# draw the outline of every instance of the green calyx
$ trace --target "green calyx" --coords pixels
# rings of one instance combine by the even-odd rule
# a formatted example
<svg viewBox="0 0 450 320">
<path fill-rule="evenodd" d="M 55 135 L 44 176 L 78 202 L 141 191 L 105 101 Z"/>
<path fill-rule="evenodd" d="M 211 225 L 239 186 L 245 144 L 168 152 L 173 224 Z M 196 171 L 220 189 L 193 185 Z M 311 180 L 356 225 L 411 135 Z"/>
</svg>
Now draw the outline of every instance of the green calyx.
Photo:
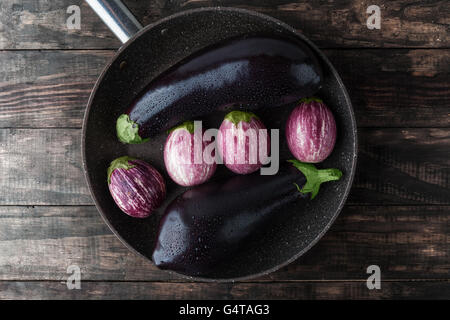
<svg viewBox="0 0 450 320">
<path fill-rule="evenodd" d="M 249 112 L 239 111 L 231 111 L 233 112 L 229 112 L 225 117 L 224 120 L 227 120 L 231 122 L 236 126 L 237 126 L 239 122 L 243 121 L 248 123 L 249 122 L 250 122 L 252 118 L 258 119 L 259 121 L 259 117 L 253 113 Z"/>
<path fill-rule="evenodd" d="M 149 140 L 149 138 L 143 139 L 138 135 L 139 128 L 138 124 L 131 120 L 127 114 L 121 114 L 117 120 L 116 124 L 116 128 L 117 136 L 121 142 L 131 144 L 137 144 L 145 142 Z"/>
<path fill-rule="evenodd" d="M 134 165 L 129 163 L 129 161 L 133 160 L 137 160 L 136 159 L 128 156 L 122 156 L 112 161 L 110 165 L 107 170 L 107 176 L 108 186 L 111 182 L 111 176 L 114 170 L 119 168 L 123 169 L 128 170 L 136 166 Z"/>
<path fill-rule="evenodd" d="M 324 103 L 322 102 L 324 101 L 319 98 L 313 97 L 309 97 L 307 98 L 301 98 L 303 99 L 299 100 L 299 104 L 302 103 L 308 103 L 313 102 Z"/>
<path fill-rule="evenodd" d="M 320 188 L 320 185 L 325 182 L 339 180 L 342 176 L 342 172 L 338 169 L 331 168 L 329 169 L 318 169 L 312 164 L 308 163 L 304 163 L 297 160 L 287 160 L 292 164 L 305 175 L 306 179 L 306 184 L 301 188 L 296 184 L 294 183 L 301 194 L 311 193 L 311 199 L 314 199 L 318 193 Z"/>
<path fill-rule="evenodd" d="M 189 133 L 193 134 L 194 132 L 194 122 L 192 121 L 186 121 L 179 125 L 172 128 L 168 131 L 169 134 L 174 131 L 180 129 L 184 129 L 188 131 Z"/>
</svg>

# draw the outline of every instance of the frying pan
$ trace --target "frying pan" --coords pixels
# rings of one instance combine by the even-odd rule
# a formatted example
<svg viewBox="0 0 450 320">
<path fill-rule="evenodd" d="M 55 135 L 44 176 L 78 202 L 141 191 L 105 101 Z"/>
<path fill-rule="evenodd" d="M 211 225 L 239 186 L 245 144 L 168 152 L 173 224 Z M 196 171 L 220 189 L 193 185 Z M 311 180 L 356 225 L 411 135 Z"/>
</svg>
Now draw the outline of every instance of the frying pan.
<svg viewBox="0 0 450 320">
<path fill-rule="evenodd" d="M 232 8 L 203 8 L 185 11 L 165 18 L 144 28 L 137 21 L 126 7 L 119 0 L 86 0 L 124 44 L 106 66 L 96 83 L 89 100 L 85 114 L 82 133 L 82 154 L 84 171 L 93 200 L 104 220 L 117 237 L 131 250 L 150 260 L 160 220 L 166 206 L 178 195 L 187 189 L 173 183 L 165 171 L 163 160 L 163 147 L 166 137 L 165 132 L 140 145 L 128 145 L 118 142 L 115 131 L 115 123 L 117 118 L 148 83 L 159 74 L 182 59 L 201 49 L 225 39 L 245 34 L 256 33 L 271 36 L 287 36 L 296 37 L 306 42 L 317 56 L 324 70 L 323 88 L 316 94 L 324 100 L 334 113 L 338 129 L 338 136 L 333 153 L 319 166 L 323 168 L 340 168 L 344 174 L 340 181 L 322 185 L 320 194 L 312 201 L 300 200 L 282 209 L 279 215 L 290 219 L 279 219 L 265 232 L 264 237 L 248 241 L 234 257 L 224 262 L 206 277 L 189 279 L 205 281 L 231 281 L 248 279 L 270 273 L 295 260 L 311 248 L 331 226 L 341 210 L 348 195 L 355 171 L 357 150 L 356 124 L 350 99 L 344 86 L 334 67 L 317 47 L 291 27 L 271 17 L 247 10 Z M 147 219 L 136 219 L 124 214 L 115 204 L 109 192 L 106 179 L 106 170 L 112 160 L 123 155 L 128 155 L 148 161 L 164 175 L 167 185 L 168 196 L 163 205 Z M 285 144 L 283 128 L 292 106 L 285 106 L 275 110 L 263 110 L 257 113 L 269 128 L 280 128 L 280 160 L 293 158 Z M 201 119 L 210 127 L 218 127 L 223 117 L 221 113 Z M 229 174 L 221 165 L 213 179 L 218 179 Z"/>
</svg>

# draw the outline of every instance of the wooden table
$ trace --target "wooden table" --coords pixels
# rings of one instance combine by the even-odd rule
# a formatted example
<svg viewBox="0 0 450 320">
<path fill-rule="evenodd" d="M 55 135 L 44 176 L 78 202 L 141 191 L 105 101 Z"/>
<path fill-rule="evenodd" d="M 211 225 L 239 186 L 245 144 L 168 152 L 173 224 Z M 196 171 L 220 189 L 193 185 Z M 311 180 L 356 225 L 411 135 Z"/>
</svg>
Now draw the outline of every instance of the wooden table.
<svg viewBox="0 0 450 320">
<path fill-rule="evenodd" d="M 346 207 L 332 228 L 314 248 L 298 261 L 268 276 L 250 281 L 225 284 L 193 283 L 159 270 L 143 259 L 128 251 L 102 221 L 90 197 L 81 168 L 80 142 L 82 118 L 90 91 L 98 75 L 120 44 L 87 5 L 80 0 L 1 0 L 0 8 L 0 298 L 96 298 L 154 299 L 173 298 L 327 299 L 332 298 L 450 298 L 450 3 L 445 0 L 414 1 L 400 0 L 289 1 L 197 0 L 154 0 L 124 1 L 144 25 L 184 9 L 215 5 L 244 7 L 271 15 L 294 26 L 321 47 L 341 74 L 353 101 L 359 128 L 359 163 L 354 185 Z M 381 269 L 381 290 L 369 290 L 366 285 L 368 265 L 378 265 Z M 76 264 L 81 268 L 81 290 L 67 290 L 67 267 Z M 77 4 L 81 9 L 81 30 L 67 30 L 67 7 Z M 368 5 L 377 4 L 381 10 L 381 29 L 369 30 L 366 25 Z"/>
</svg>

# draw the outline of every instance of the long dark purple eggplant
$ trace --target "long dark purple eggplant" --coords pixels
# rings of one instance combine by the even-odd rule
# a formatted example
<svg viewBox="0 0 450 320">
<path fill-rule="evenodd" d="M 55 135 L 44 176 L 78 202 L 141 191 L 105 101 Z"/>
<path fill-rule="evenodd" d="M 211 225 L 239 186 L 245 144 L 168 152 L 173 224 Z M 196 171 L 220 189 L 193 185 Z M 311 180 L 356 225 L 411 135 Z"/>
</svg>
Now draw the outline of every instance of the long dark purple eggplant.
<svg viewBox="0 0 450 320">
<path fill-rule="evenodd" d="M 336 169 L 317 170 L 313 165 L 301 163 L 295 160 L 291 161 L 297 169 L 289 165 L 282 166 L 277 176 L 266 176 L 256 173 L 249 175 L 233 177 L 224 182 L 211 182 L 191 189 L 179 196 L 167 207 L 161 222 L 155 247 L 152 258 L 156 266 L 162 269 L 168 269 L 192 276 L 200 276 L 207 275 L 222 261 L 228 258 L 240 248 L 248 238 L 262 231 L 274 217 L 274 213 L 282 206 L 298 199 L 304 194 L 311 192 L 315 197 L 322 182 L 337 180 L 341 177 L 342 173 Z"/>
<path fill-rule="evenodd" d="M 222 107 L 230 105 L 245 105 L 246 110 L 252 110 L 262 107 L 272 107 L 296 101 L 303 97 L 310 96 L 320 89 L 322 81 L 322 69 L 316 57 L 307 44 L 298 40 L 278 39 L 261 36 L 254 36 L 229 40 L 204 49 L 174 65 L 151 82 L 134 101 L 125 113 L 118 118 L 116 126 L 118 138 L 125 143 L 139 143 L 144 142 L 153 135 L 171 128 L 181 122 L 211 113 Z"/>
</svg>

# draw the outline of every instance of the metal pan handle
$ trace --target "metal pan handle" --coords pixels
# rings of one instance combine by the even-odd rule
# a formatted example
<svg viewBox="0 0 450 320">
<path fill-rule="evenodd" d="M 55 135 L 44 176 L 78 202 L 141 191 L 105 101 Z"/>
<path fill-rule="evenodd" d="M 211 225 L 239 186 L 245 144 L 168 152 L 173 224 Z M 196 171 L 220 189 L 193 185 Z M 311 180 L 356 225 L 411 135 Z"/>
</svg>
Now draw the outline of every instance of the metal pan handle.
<svg viewBox="0 0 450 320">
<path fill-rule="evenodd" d="M 126 6 L 122 2 L 121 0 L 85 0 L 103 21 L 122 43 L 126 42 L 143 27 L 136 19 Z"/>
</svg>

